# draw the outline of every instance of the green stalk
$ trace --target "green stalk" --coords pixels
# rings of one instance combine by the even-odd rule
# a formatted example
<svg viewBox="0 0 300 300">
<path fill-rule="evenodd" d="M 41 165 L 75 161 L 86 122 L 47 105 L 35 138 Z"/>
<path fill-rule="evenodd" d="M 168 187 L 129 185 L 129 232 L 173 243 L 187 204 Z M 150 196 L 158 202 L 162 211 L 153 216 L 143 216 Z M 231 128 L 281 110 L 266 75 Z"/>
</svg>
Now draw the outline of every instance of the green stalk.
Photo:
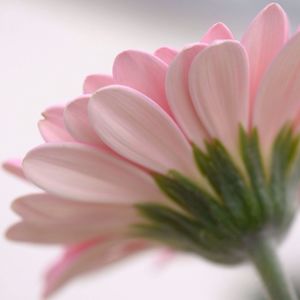
<svg viewBox="0 0 300 300">
<path fill-rule="evenodd" d="M 298 300 L 295 291 L 289 281 L 285 275 L 280 262 L 274 246 L 272 242 L 266 239 L 260 239 L 252 246 L 250 251 L 249 251 L 251 259 L 256 268 L 262 280 L 271 300 Z"/>
</svg>

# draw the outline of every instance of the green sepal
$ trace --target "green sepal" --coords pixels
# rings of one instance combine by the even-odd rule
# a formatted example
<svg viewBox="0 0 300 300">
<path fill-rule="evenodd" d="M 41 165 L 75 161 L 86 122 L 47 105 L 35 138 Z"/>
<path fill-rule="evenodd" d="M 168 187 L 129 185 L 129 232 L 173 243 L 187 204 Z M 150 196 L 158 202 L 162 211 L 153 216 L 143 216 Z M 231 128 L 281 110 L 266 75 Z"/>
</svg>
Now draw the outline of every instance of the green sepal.
<svg viewBox="0 0 300 300">
<path fill-rule="evenodd" d="M 274 142 L 272 149 L 271 163 L 270 170 L 270 180 L 269 184 L 270 192 L 274 209 L 274 219 L 279 226 L 287 222 L 286 220 L 291 218 L 290 213 L 292 213 L 287 202 L 295 200 L 288 197 L 289 179 L 289 172 L 298 152 L 299 138 L 298 136 L 294 136 L 293 132 L 290 126 L 286 125 L 280 132 Z"/>
<path fill-rule="evenodd" d="M 246 133 L 243 127 L 240 127 L 240 148 L 241 156 L 245 166 L 248 176 L 252 190 L 256 199 L 255 204 L 255 214 L 253 214 L 253 222 L 257 224 L 257 228 L 259 228 L 264 224 L 266 220 L 270 220 L 273 215 L 273 205 L 268 186 L 266 172 L 263 163 L 258 134 L 257 130 L 253 129 L 250 133 Z"/>
<path fill-rule="evenodd" d="M 242 258 L 240 251 L 235 252 L 238 248 L 235 244 L 224 237 L 214 235 L 214 233 L 208 231 L 198 222 L 173 209 L 163 205 L 155 204 L 140 204 L 136 206 L 141 215 L 150 223 L 141 224 L 134 226 L 134 230 L 142 236 L 146 236 L 165 243 L 172 247 L 183 250 L 207 256 L 209 255 L 209 259 L 229 264 L 240 262 Z"/>
<path fill-rule="evenodd" d="M 159 174 L 154 175 L 156 182 L 162 191 L 174 201 L 174 202 L 191 215 L 208 230 L 214 232 L 218 232 L 223 235 L 225 234 L 229 237 L 234 238 L 238 237 L 240 233 L 238 228 L 232 221 L 232 219 L 226 210 L 224 210 L 224 205 L 189 179 L 175 171 L 170 171 L 168 176 Z"/>
<path fill-rule="evenodd" d="M 245 259 L 241 254 L 232 256 L 226 252 L 220 253 L 216 253 L 206 249 L 198 245 L 191 244 L 190 240 L 188 238 L 178 234 L 179 233 L 170 226 L 166 224 L 161 225 L 147 224 L 138 224 L 132 226 L 132 230 L 134 235 L 142 238 L 146 238 L 151 240 L 156 241 L 161 244 L 161 243 L 179 251 L 188 252 L 199 255 L 213 262 L 228 265 L 234 265 L 239 263 Z"/>
<path fill-rule="evenodd" d="M 197 164 L 202 175 L 206 177 L 216 192 L 224 202 L 225 207 L 231 215 L 237 226 L 243 230 L 249 227 L 249 222 L 252 222 L 253 218 L 257 213 L 257 203 L 251 190 L 247 185 L 245 178 L 232 159 L 223 145 L 219 141 L 215 140 L 206 144 L 206 154 L 195 145 L 193 145 L 194 156 Z"/>
</svg>

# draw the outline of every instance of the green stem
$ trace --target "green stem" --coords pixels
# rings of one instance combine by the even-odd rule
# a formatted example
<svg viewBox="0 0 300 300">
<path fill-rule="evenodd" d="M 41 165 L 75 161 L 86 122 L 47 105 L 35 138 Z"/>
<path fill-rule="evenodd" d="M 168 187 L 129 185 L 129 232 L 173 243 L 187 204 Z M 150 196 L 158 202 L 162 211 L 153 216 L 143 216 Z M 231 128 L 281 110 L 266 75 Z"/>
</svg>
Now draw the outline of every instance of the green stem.
<svg viewBox="0 0 300 300">
<path fill-rule="evenodd" d="M 294 290 L 289 282 L 286 277 L 283 270 L 274 246 L 272 242 L 266 239 L 260 239 L 254 244 L 249 252 L 253 263 L 263 282 L 267 290 L 271 300 L 296 300 L 298 299 Z"/>
</svg>

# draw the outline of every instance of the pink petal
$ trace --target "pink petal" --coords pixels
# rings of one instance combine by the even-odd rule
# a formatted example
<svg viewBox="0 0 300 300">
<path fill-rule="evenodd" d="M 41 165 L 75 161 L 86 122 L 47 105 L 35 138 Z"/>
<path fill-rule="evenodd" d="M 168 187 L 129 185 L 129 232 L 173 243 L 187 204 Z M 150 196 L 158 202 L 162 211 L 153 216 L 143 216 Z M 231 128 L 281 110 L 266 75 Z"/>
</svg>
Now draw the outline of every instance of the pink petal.
<svg viewBox="0 0 300 300">
<path fill-rule="evenodd" d="M 10 173 L 20 178 L 20 179 L 27 180 L 24 174 L 22 167 L 22 160 L 16 159 L 12 159 L 4 162 L 2 166 L 3 166 L 4 170 L 5 170 Z"/>
<path fill-rule="evenodd" d="M 104 143 L 100 139 L 91 126 L 89 122 L 87 109 L 88 101 L 90 97 L 88 96 L 83 96 L 78 98 L 71 102 L 67 105 L 64 111 L 64 117 L 65 125 L 70 134 L 79 142 L 85 143 L 93 145 L 103 146 L 104 148 Z"/>
<path fill-rule="evenodd" d="M 64 106 L 54 106 L 47 108 L 42 114 L 42 116 L 45 118 L 62 120 L 63 110 L 64 110 Z"/>
<path fill-rule="evenodd" d="M 196 55 L 202 51 L 206 47 L 205 44 L 196 44 L 186 48 L 180 52 L 169 68 L 167 75 L 166 86 L 166 90 L 169 103 L 176 120 L 190 140 L 199 145 L 203 145 L 203 141 L 207 134 L 196 112 L 190 96 L 188 82 L 188 75 L 191 64 Z"/>
<path fill-rule="evenodd" d="M 138 253 L 146 250 L 150 247 L 145 242 L 137 240 L 118 240 L 118 241 L 106 239 L 102 241 L 92 241 L 77 245 L 67 250 L 63 255 L 52 267 L 46 274 L 46 285 L 44 291 L 44 296 L 48 297 L 52 295 L 70 281 L 79 276 L 81 276 L 87 273 L 104 270 L 104 268 Z"/>
<path fill-rule="evenodd" d="M 168 65 L 172 62 L 178 53 L 176 50 L 168 47 L 162 47 L 158 49 L 154 52 L 154 55 L 159 58 L 163 61 Z"/>
<path fill-rule="evenodd" d="M 210 135 L 219 139 L 230 149 L 236 151 L 239 124 L 246 125 L 247 117 L 248 97 L 248 69 L 246 53 L 239 43 L 234 41 L 226 41 L 211 46 L 202 51 L 193 61 L 190 72 L 190 90 L 193 102 L 198 114 Z"/>
<path fill-rule="evenodd" d="M 241 40 L 247 51 L 249 59 L 250 69 L 250 111 L 252 112 L 255 98 L 258 86 L 267 68 L 286 42 L 288 38 L 289 24 L 287 16 L 281 7 L 277 4 L 270 4 L 260 12 L 253 21 Z"/>
<path fill-rule="evenodd" d="M 91 239 L 99 237 L 99 235 L 104 234 L 115 234 L 117 233 L 123 235 L 128 234 L 128 227 L 124 226 L 129 224 L 120 225 L 108 226 L 104 229 L 102 229 L 99 223 L 98 226 L 89 224 L 81 224 L 84 225 L 80 227 L 75 224 L 71 224 L 39 223 L 40 224 L 29 222 L 22 221 L 13 225 L 7 230 L 6 235 L 7 239 L 14 241 L 28 243 L 33 243 L 47 245 L 70 245 L 81 242 L 87 239 Z"/>
<path fill-rule="evenodd" d="M 299 133 L 300 129 L 300 110 L 299 110 L 296 115 L 293 123 L 293 128 L 295 132 Z"/>
<path fill-rule="evenodd" d="M 99 89 L 105 86 L 109 86 L 108 85 L 114 84 L 114 80 L 113 80 L 112 76 L 100 74 L 93 74 L 88 76 L 87 76 L 84 82 L 83 87 L 83 92 L 86 94 L 91 94 L 95 92 Z"/>
<path fill-rule="evenodd" d="M 150 176 L 126 162 L 114 157 L 109 154 L 84 145 L 76 144 L 47 144 L 36 148 L 28 153 L 23 162 L 23 168 L 26 176 L 38 186 L 51 194 L 58 196 L 81 201 L 94 202 L 108 202 L 133 203 L 141 201 L 153 201 L 160 200 L 161 194 Z"/>
<path fill-rule="evenodd" d="M 165 173 L 171 169 L 175 169 L 186 174 L 194 174 L 195 168 L 191 151 L 191 148 L 178 128 L 171 118 L 154 102 L 142 94 L 129 88 L 118 86 L 103 88 L 93 95 L 89 104 L 89 114 L 95 129 L 101 138 L 112 148 L 117 152 L 132 161 L 145 167 L 155 171 Z"/>
<path fill-rule="evenodd" d="M 202 43 L 207 43 L 209 44 L 215 42 L 213 41 L 222 40 L 229 40 L 234 39 L 234 38 L 230 30 L 225 24 L 221 23 L 216 23 L 205 33 L 201 40 Z"/>
<path fill-rule="evenodd" d="M 7 232 L 7 237 L 12 240 L 35 243 L 47 243 L 74 244 L 88 239 L 92 239 L 104 234 L 110 234 L 123 235 L 128 234 L 130 224 L 137 224 L 140 220 L 136 211 L 132 205 L 126 204 L 101 203 L 97 204 L 93 203 L 76 202 L 59 198 L 46 194 L 35 194 L 22 197 L 14 201 L 12 208 L 16 212 L 22 217 L 23 221 L 12 226 Z"/>
<path fill-rule="evenodd" d="M 113 68 L 113 75 L 117 84 L 125 85 L 133 88 L 141 92 L 159 104 L 165 111 L 170 112 L 166 98 L 165 91 L 165 78 L 167 69 L 167 65 L 159 59 L 152 55 L 138 51 L 129 50 L 121 53 L 116 57 Z"/>
<path fill-rule="evenodd" d="M 96 225 L 104 227 L 111 224 L 122 224 L 125 226 L 137 220 L 137 214 L 132 205 L 128 204 L 106 203 L 91 203 L 74 201 L 67 199 L 59 198 L 46 193 L 44 194 L 30 194 L 16 199 L 12 205 L 12 209 L 26 221 L 31 223 L 52 224 L 60 225 L 65 224 L 84 226 L 85 224 L 89 226 Z"/>
<path fill-rule="evenodd" d="M 293 120 L 299 111 L 300 107 L 299 97 L 300 93 L 300 31 L 290 40 L 275 59 L 265 75 L 262 81 L 258 91 L 254 112 L 254 125 L 258 127 L 262 138 L 262 139 L 267 147 L 272 141 L 274 137 L 285 123 Z"/>
<path fill-rule="evenodd" d="M 174 250 L 170 248 L 166 248 L 162 250 L 159 257 L 158 256 L 155 262 L 155 263 L 159 269 L 161 269 L 167 265 L 169 265 L 173 260 L 174 262 L 174 258 L 177 257 L 177 252 Z"/>
<path fill-rule="evenodd" d="M 68 132 L 65 127 L 64 121 L 63 117 L 64 107 L 55 106 L 50 108 L 49 108 L 44 112 L 43 113 L 44 119 L 40 121 L 39 121 L 38 125 L 40 132 L 42 136 L 46 142 L 73 142 L 74 140 Z"/>
</svg>

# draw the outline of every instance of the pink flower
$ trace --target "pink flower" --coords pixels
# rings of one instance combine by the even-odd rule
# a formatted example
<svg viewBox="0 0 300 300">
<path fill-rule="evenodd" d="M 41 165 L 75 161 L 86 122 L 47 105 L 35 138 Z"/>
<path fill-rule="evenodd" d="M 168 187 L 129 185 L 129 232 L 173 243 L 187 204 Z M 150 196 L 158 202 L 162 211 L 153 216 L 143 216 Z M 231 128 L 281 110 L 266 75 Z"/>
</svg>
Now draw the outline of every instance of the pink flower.
<svg viewBox="0 0 300 300">
<path fill-rule="evenodd" d="M 6 168 L 20 176 L 24 170 L 25 177 L 47 193 L 28 195 L 15 200 L 13 208 L 23 219 L 8 230 L 7 235 L 10 239 L 27 242 L 66 245 L 66 250 L 59 262 L 47 273 L 45 295 L 50 295 L 70 279 L 85 272 L 98 269 L 144 250 L 158 245 L 154 242 L 132 237 L 129 233 L 130 225 L 140 223 L 141 217 L 133 205 L 148 202 L 168 204 L 168 199 L 160 190 L 151 175 L 155 173 L 165 174 L 170 170 L 175 170 L 194 181 L 207 185 L 206 181 L 198 171 L 193 157 L 191 142 L 202 148 L 205 142 L 215 138 L 221 141 L 234 157 L 238 151 L 239 126 L 249 129 L 254 127 L 258 129 L 266 156 L 275 137 L 284 124 L 291 121 L 298 130 L 300 107 L 300 32 L 289 38 L 287 16 L 278 4 L 270 4 L 257 15 L 240 41 L 236 40 L 228 28 L 222 22 L 212 26 L 199 42 L 189 45 L 178 51 L 165 47 L 158 49 L 152 54 L 131 50 L 123 52 L 116 57 L 113 67 L 113 75 L 89 75 L 84 82 L 83 95 L 63 107 L 51 107 L 43 113 L 44 119 L 39 122 L 39 129 L 46 143 L 30 151 L 24 159 L 22 169 L 14 162 L 6 162 Z"/>
</svg>

